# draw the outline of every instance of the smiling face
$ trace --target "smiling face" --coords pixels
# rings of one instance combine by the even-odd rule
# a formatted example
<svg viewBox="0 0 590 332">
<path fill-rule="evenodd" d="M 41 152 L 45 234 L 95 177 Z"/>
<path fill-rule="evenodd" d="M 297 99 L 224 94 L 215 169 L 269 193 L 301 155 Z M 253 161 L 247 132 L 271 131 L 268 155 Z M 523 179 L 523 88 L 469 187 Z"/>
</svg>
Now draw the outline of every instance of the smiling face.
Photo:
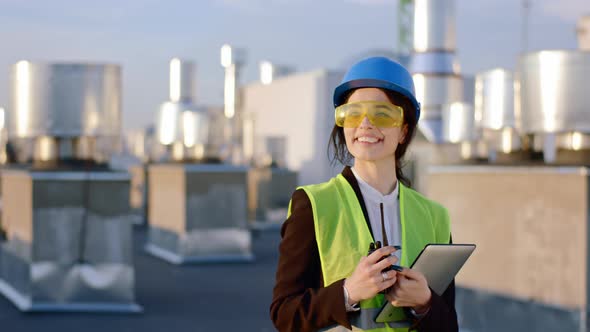
<svg viewBox="0 0 590 332">
<path fill-rule="evenodd" d="M 383 162 L 395 164 L 395 152 L 398 145 L 403 139 L 405 130 L 399 127 L 389 128 L 379 128 L 375 126 L 365 117 L 360 125 L 355 128 L 344 128 L 344 134 L 347 148 L 350 153 L 355 159 L 355 164 L 359 162 Z M 354 91 L 347 100 L 347 103 L 362 101 L 369 101 L 392 102 L 382 90 L 375 88 L 361 88 Z"/>
</svg>

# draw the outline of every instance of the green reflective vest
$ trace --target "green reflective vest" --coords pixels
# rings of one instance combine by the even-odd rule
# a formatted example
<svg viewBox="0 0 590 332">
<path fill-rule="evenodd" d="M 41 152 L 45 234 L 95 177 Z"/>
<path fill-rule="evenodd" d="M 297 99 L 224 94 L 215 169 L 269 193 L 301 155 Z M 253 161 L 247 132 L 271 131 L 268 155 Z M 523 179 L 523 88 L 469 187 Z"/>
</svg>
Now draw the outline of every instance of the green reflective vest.
<svg viewBox="0 0 590 332">
<path fill-rule="evenodd" d="M 362 256 L 366 256 L 370 243 L 374 241 L 365 220 L 361 206 L 352 187 L 340 173 L 328 182 L 300 187 L 305 191 L 312 205 L 316 240 L 319 251 L 324 284 L 326 286 L 351 275 Z M 450 243 L 450 224 L 447 209 L 399 183 L 402 251 L 400 265 L 408 268 L 427 243 Z M 379 294 L 372 299 L 361 301 L 360 305 L 361 311 L 349 314 L 353 330 L 370 331 L 408 331 L 409 324 L 405 322 L 399 323 L 378 323 L 374 320 L 385 300 L 384 295 Z M 403 316 L 403 311 L 400 307 L 398 316 Z"/>
</svg>

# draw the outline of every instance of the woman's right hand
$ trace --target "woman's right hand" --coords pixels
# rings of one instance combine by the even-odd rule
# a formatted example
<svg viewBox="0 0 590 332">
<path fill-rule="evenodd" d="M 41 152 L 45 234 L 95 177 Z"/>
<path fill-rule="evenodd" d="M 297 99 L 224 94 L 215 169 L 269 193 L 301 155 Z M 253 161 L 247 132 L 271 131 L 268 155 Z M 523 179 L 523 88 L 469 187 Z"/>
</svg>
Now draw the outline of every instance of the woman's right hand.
<svg viewBox="0 0 590 332">
<path fill-rule="evenodd" d="M 397 272 L 393 270 L 381 273 L 382 271 L 398 261 L 396 256 L 389 256 L 397 250 L 393 246 L 388 246 L 379 249 L 367 256 L 362 257 L 360 261 L 351 276 L 345 279 L 344 286 L 348 292 L 349 298 L 349 304 L 353 304 L 373 297 L 381 291 L 394 285 L 397 279 Z M 379 261 L 383 256 L 387 256 L 383 260 Z"/>
</svg>

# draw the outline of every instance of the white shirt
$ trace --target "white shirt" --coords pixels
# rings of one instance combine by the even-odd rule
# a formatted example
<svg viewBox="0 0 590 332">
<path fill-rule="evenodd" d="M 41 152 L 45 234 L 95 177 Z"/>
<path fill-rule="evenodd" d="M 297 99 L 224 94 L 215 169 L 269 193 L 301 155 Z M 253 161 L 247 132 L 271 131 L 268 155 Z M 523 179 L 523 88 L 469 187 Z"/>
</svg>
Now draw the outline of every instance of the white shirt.
<svg viewBox="0 0 590 332">
<path fill-rule="evenodd" d="M 384 195 L 364 181 L 352 167 L 351 169 L 358 183 L 367 211 L 373 235 L 374 241 L 380 241 L 384 244 L 382 232 L 380 203 L 383 203 L 383 219 L 388 242 L 389 246 L 397 245 L 401 246 L 401 223 L 399 207 L 399 187 L 397 181 L 395 187 L 392 193 Z M 348 302 L 348 293 L 345 287 L 344 288 L 346 312 L 359 311 L 358 303 L 351 305 Z M 393 255 L 398 258 L 398 266 L 401 261 L 401 250 L 397 250 Z"/>
<path fill-rule="evenodd" d="M 395 187 L 392 193 L 385 195 L 381 194 L 379 191 L 372 187 L 358 175 L 354 168 L 351 168 L 360 188 L 368 214 L 369 220 L 373 234 L 374 241 L 379 241 L 383 244 L 383 240 L 381 220 L 380 204 L 383 203 L 383 218 L 389 246 L 397 245 L 401 246 L 401 224 L 399 208 L 399 186 L 397 182 Z M 394 254 L 398 259 L 398 265 L 401 261 L 401 250 L 397 250 Z"/>
</svg>

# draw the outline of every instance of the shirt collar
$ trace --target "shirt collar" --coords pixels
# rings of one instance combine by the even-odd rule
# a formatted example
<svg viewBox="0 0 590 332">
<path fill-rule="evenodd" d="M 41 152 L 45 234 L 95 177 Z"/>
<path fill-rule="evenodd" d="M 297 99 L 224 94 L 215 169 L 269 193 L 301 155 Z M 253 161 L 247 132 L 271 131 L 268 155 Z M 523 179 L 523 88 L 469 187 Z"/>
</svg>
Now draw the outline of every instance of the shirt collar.
<svg viewBox="0 0 590 332">
<path fill-rule="evenodd" d="M 356 179 L 358 183 L 364 198 L 372 202 L 379 203 L 384 202 L 382 203 L 394 202 L 398 196 L 399 186 L 397 180 L 394 190 L 389 194 L 385 195 L 381 194 L 378 190 L 369 185 L 365 180 L 360 177 L 354 168 L 351 168 L 352 172 Z"/>
</svg>

